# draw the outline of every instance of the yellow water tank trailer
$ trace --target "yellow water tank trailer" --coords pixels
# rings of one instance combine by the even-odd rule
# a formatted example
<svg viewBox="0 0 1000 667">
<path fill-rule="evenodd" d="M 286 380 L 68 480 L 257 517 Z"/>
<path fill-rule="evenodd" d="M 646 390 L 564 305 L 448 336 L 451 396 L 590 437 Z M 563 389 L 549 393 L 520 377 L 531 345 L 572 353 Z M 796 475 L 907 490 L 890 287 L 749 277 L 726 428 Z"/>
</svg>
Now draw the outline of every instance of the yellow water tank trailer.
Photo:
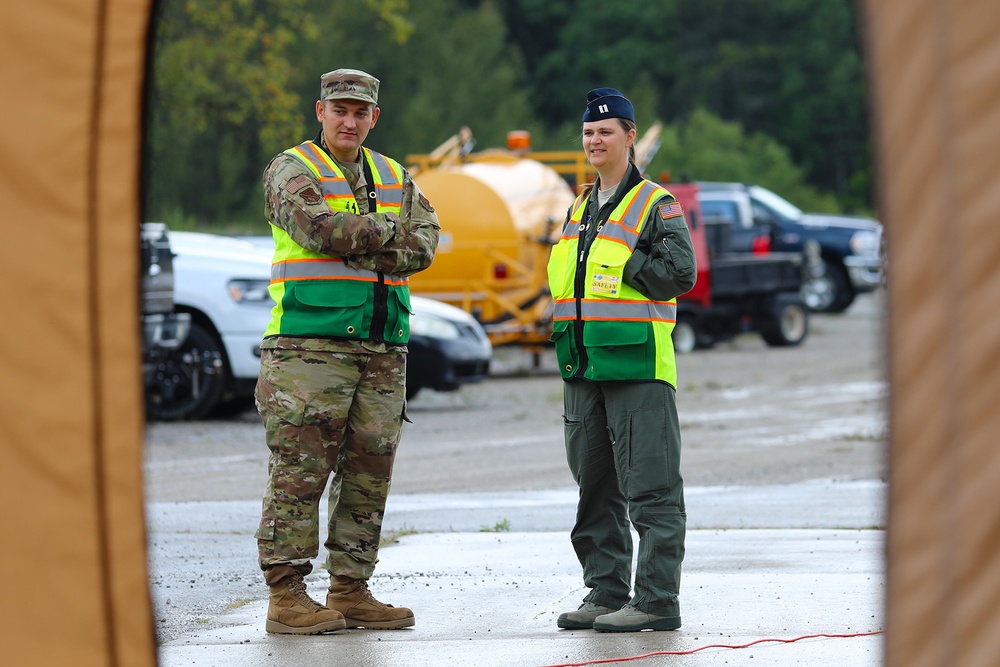
<svg viewBox="0 0 1000 667">
<path fill-rule="evenodd" d="M 497 151 L 495 155 L 484 152 L 465 162 L 418 170 L 414 178 L 437 212 L 441 225 L 440 243 L 432 267 L 411 278 L 411 292 L 459 306 L 473 314 L 483 323 L 494 345 L 513 343 L 534 344 L 546 342 L 549 337 L 551 304 L 545 274 L 545 267 L 552 244 L 558 237 L 568 209 L 574 200 L 573 190 L 557 172 L 542 162 L 521 157 L 508 151 Z"/>
</svg>

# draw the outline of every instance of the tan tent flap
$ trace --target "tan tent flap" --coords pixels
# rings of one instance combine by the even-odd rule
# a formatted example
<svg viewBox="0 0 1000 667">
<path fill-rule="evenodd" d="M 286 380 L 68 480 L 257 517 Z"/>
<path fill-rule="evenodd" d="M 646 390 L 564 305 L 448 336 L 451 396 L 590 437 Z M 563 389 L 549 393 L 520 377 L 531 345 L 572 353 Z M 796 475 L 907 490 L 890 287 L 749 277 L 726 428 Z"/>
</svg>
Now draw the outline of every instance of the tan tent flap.
<svg viewBox="0 0 1000 667">
<path fill-rule="evenodd" d="M 147 1 L 40 0 L 27 3 L 5 3 L 0 11 L 0 86 L 5 100 L 0 107 L 0 190 L 4 228 L 0 252 L 5 282 L 0 298 L 4 334 L 0 338 L 3 381 L 0 385 L 0 505 L 5 509 L 2 552 L 4 613 L 0 629 L 4 665 L 154 665 L 155 647 L 147 579 L 141 472 L 143 424 L 138 327 L 138 195 L 142 89 L 149 5 Z"/>
<path fill-rule="evenodd" d="M 0 254 L 5 282 L 0 298 L 4 334 L 0 339 L 0 504 L 6 511 L 0 561 L 6 575 L 0 638 L 5 665 L 153 665 L 155 654 L 148 589 L 140 475 L 143 431 L 137 321 L 138 156 L 148 0 L 40 0 L 30 3 L 5 3 L 0 11 L 0 88 L 5 94 L 0 110 L 0 186 L 4 231 Z M 1000 85 L 1000 16 L 994 0 L 868 0 L 864 5 L 879 154 L 881 211 L 889 243 L 891 477 L 886 651 L 888 667 L 995 665 L 1000 629 L 1000 439 L 1000 241 Z"/>
<path fill-rule="evenodd" d="M 894 667 L 996 665 L 1000 630 L 1000 458 L 1000 208 L 1000 12 L 995 0 L 869 0 L 866 4 L 869 59 L 874 91 L 879 157 L 881 217 L 886 223 L 890 258 L 889 282 L 891 403 L 890 486 L 888 549 L 887 666 Z"/>
</svg>

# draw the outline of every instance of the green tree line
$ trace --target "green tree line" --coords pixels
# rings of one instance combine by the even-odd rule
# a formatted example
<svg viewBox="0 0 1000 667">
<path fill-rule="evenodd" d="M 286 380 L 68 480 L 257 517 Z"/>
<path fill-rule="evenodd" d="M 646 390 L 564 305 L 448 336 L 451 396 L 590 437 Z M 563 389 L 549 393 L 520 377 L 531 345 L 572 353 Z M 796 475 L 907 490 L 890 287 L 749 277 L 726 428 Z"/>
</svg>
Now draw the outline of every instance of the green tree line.
<svg viewBox="0 0 1000 667">
<path fill-rule="evenodd" d="M 640 134 L 656 120 L 663 122 L 662 145 L 647 171 L 704 180 L 740 180 L 770 187 L 805 209 L 856 212 L 871 209 L 871 174 L 863 66 L 852 0 L 631 0 L 621 3 L 592 0 L 182 0 L 158 0 L 152 32 L 145 166 L 145 216 L 178 228 L 263 229 L 260 175 L 272 155 L 316 134 L 314 108 L 321 73 L 339 67 L 361 68 L 380 77 L 382 114 L 367 145 L 405 161 L 405 155 L 429 152 L 464 126 L 471 127 L 479 148 L 503 146 L 508 130 L 529 130 L 536 150 L 578 150 L 580 119 L 587 90 L 600 86 L 618 87 L 634 102 Z"/>
</svg>

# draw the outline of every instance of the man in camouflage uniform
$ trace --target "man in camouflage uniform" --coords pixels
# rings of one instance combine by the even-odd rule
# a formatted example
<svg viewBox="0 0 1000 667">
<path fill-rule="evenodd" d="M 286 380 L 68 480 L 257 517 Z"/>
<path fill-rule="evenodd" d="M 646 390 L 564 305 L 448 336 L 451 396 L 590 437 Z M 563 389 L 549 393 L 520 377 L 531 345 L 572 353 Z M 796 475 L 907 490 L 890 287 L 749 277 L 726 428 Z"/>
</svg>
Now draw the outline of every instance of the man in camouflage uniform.
<svg viewBox="0 0 1000 667">
<path fill-rule="evenodd" d="M 271 592 L 265 630 L 276 633 L 313 634 L 349 627 L 400 628 L 414 625 L 413 611 L 378 602 L 367 588 L 377 560 L 383 514 L 404 413 L 406 344 L 409 334 L 408 276 L 429 266 L 438 242 L 439 222 L 430 204 L 400 164 L 361 145 L 379 118 L 377 79 L 361 71 L 341 69 L 323 75 L 315 113 L 322 127 L 317 137 L 275 156 L 264 172 L 265 209 L 276 243 L 270 291 L 276 303 L 263 343 L 256 401 L 267 434 L 270 476 L 257 535 L 260 564 Z M 325 607 L 308 596 L 304 580 L 318 551 L 318 506 L 331 476 L 326 568 L 331 576 Z"/>
</svg>

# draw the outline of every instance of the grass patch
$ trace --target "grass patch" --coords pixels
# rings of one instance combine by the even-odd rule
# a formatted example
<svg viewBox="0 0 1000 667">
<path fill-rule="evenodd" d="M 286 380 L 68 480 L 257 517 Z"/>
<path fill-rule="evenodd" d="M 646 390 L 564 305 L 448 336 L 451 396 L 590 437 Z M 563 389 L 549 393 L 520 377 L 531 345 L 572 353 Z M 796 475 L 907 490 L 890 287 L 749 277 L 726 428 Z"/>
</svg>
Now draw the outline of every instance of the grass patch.
<svg viewBox="0 0 1000 667">
<path fill-rule="evenodd" d="M 509 520 L 506 518 L 496 523 L 491 527 L 483 525 L 478 532 L 488 532 L 497 533 L 510 531 L 510 525 Z"/>
<path fill-rule="evenodd" d="M 380 547 L 385 547 L 397 543 L 400 538 L 409 535 L 418 534 L 418 530 L 405 527 L 398 530 L 390 531 L 387 533 L 383 533 L 380 540 Z"/>
<path fill-rule="evenodd" d="M 229 603 L 226 607 L 227 610 L 232 610 L 240 608 L 254 601 L 248 598 L 242 598 Z"/>
</svg>

